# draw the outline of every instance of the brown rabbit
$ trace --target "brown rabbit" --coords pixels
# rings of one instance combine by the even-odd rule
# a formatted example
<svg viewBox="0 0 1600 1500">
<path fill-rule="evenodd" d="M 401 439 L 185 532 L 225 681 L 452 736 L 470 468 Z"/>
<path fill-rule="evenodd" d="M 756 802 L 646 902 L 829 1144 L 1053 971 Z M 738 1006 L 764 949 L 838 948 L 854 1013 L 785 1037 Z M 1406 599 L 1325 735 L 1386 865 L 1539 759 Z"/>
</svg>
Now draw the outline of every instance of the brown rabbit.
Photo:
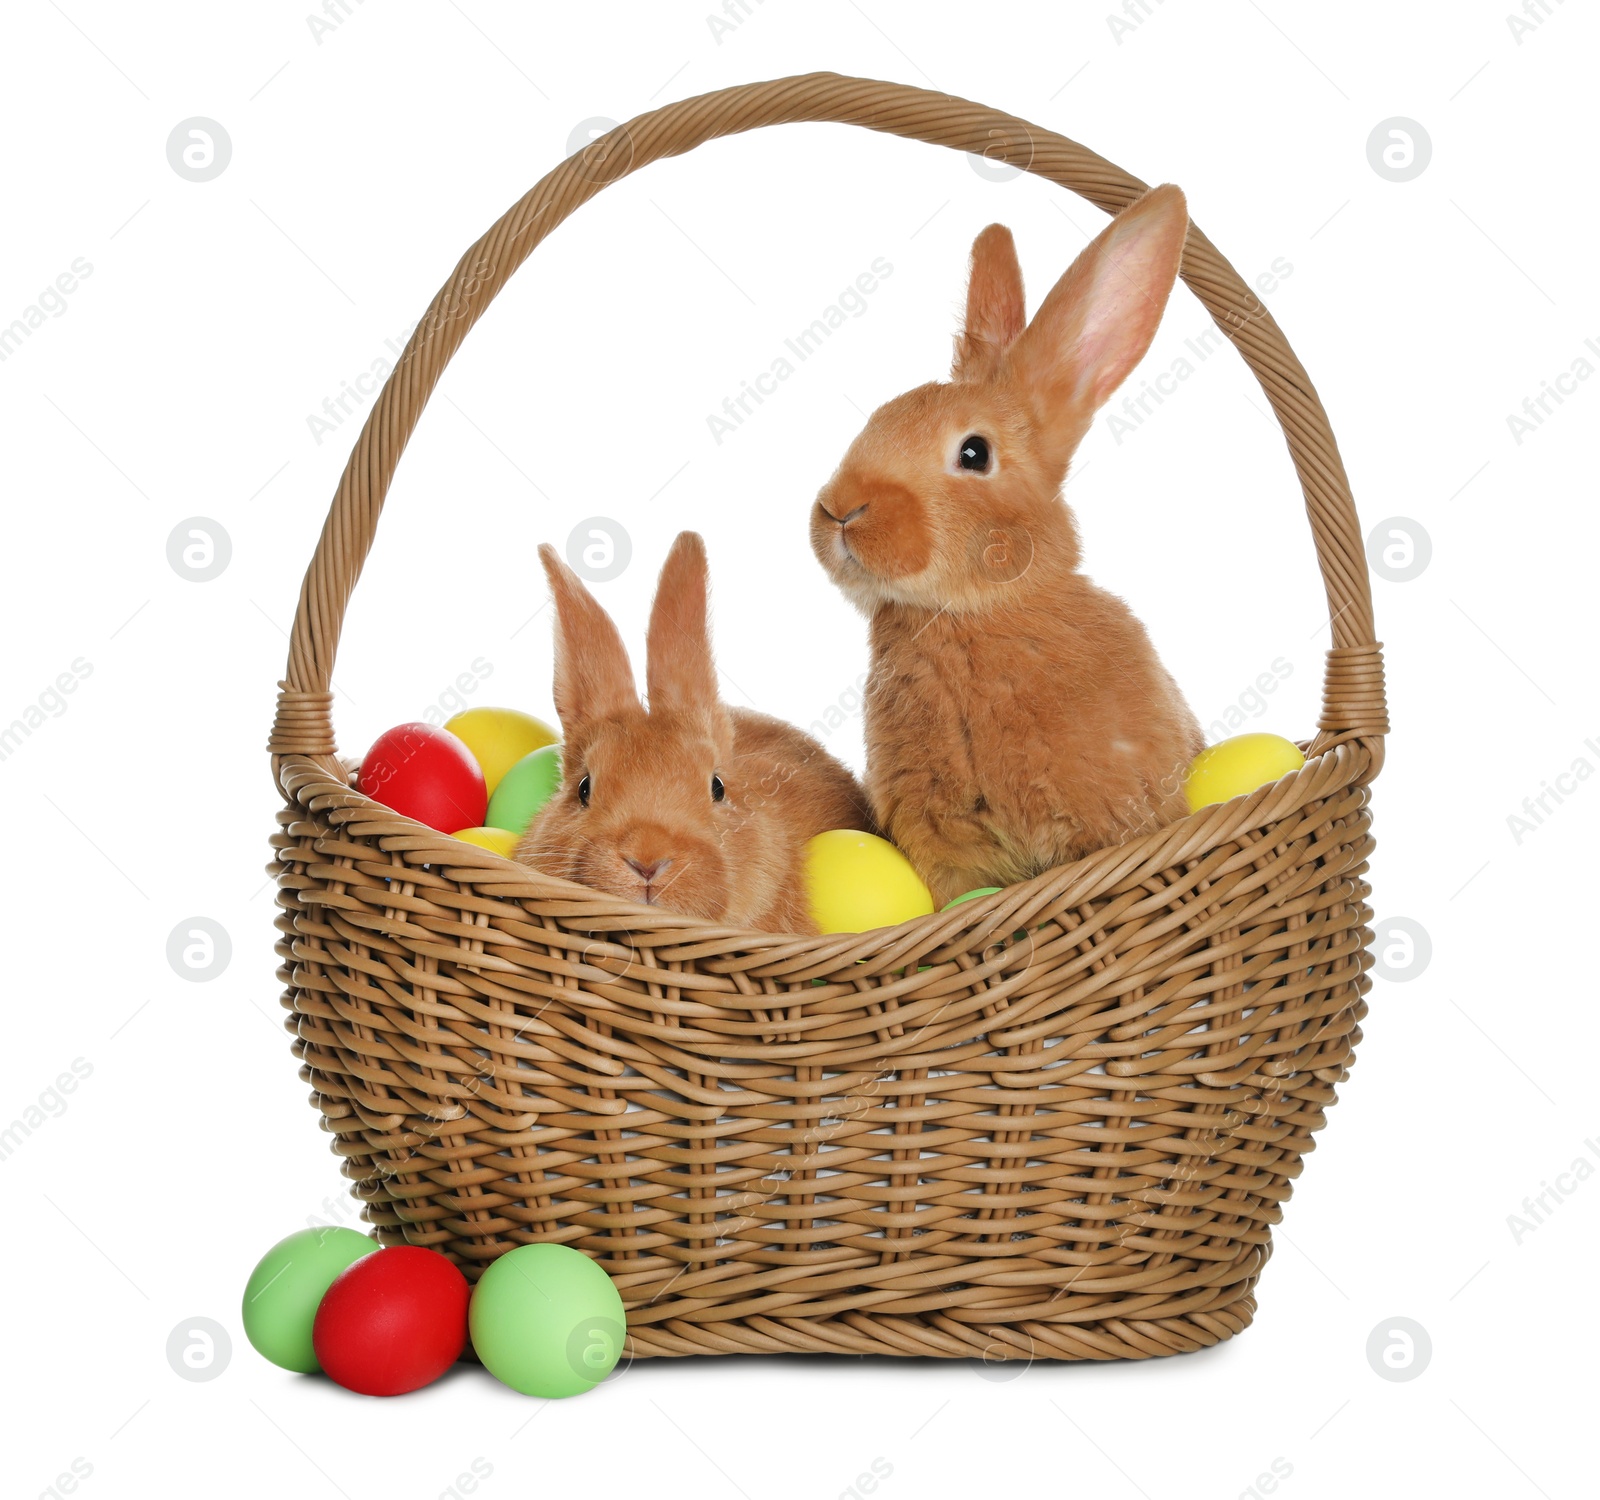
<svg viewBox="0 0 1600 1500">
<path fill-rule="evenodd" d="M 662 569 L 647 631 L 647 710 L 638 697 L 629 661 L 615 623 L 548 544 L 539 549 L 556 607 L 554 699 L 563 731 L 562 782 L 523 837 L 514 857 L 531 866 L 624 898 L 743 928 L 814 933 L 803 884 L 802 846 L 815 834 L 834 828 L 874 828 L 867 800 L 853 775 L 809 735 L 775 718 L 720 702 L 708 625 L 706 555 L 698 534 L 679 534 Z"/>
<path fill-rule="evenodd" d="M 1022 279 L 1010 231 L 990 224 L 973 245 L 965 327 L 957 339 L 951 382 L 921 385 L 876 410 L 819 494 L 811 519 L 812 546 L 827 573 L 870 620 L 871 669 L 865 711 L 869 790 L 879 823 L 916 866 L 940 904 L 974 887 L 1013 883 L 1184 814 L 1183 774 L 1204 741 L 1195 718 L 1130 608 L 1081 574 L 1077 524 L 1059 494 L 1071 459 L 1095 413 L 1148 350 L 1177 274 L 1188 224 L 1184 196 L 1171 185 L 1154 188 L 1118 215 L 1078 257 L 1027 324 Z"/>
</svg>

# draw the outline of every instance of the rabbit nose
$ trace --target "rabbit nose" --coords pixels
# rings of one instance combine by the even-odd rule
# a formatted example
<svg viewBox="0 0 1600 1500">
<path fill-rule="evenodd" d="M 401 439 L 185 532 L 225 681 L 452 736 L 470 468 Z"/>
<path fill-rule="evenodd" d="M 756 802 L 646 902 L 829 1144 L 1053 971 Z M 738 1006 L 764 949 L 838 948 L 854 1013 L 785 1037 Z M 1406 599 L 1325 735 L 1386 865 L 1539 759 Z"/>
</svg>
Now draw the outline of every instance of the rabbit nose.
<svg viewBox="0 0 1600 1500">
<path fill-rule="evenodd" d="M 658 876 L 670 868 L 672 862 L 671 858 L 646 861 L 637 860 L 630 857 L 625 862 L 647 885 L 653 883 Z"/>
<path fill-rule="evenodd" d="M 868 504 L 864 503 L 843 516 L 834 516 L 833 518 L 841 528 L 846 527 L 853 521 L 862 516 L 868 508 Z"/>
</svg>

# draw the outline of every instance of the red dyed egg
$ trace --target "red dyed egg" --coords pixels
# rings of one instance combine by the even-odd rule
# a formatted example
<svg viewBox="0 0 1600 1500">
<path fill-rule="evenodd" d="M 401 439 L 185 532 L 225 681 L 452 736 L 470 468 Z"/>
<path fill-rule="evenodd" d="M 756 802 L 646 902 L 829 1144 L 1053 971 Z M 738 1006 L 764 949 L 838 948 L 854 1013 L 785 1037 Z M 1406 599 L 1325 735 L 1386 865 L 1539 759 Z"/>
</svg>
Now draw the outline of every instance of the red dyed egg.
<svg viewBox="0 0 1600 1500">
<path fill-rule="evenodd" d="M 378 737 L 362 762 L 357 785 L 364 794 L 402 814 L 443 832 L 482 826 L 487 808 L 487 791 L 482 769 L 466 744 L 453 733 L 424 723 L 414 722 L 395 727 Z"/>
<path fill-rule="evenodd" d="M 352 1264 L 333 1281 L 319 1304 L 313 1325 L 312 1344 L 321 1369 L 338 1384 L 361 1394 L 382 1396 L 402 1394 L 433 1382 L 457 1360 L 466 1344 L 469 1288 L 463 1274 L 443 1254 L 422 1247 L 400 1246 L 378 1251 Z"/>
</svg>

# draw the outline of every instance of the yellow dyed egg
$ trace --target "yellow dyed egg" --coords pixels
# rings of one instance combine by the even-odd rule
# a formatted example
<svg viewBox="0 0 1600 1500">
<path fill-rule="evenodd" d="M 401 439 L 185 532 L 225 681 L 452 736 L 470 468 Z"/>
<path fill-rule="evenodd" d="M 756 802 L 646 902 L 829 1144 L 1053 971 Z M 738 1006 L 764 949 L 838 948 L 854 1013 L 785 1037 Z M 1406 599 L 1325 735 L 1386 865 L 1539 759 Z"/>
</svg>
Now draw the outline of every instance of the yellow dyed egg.
<svg viewBox="0 0 1600 1500">
<path fill-rule="evenodd" d="M 832 830 L 813 837 L 805 847 L 805 880 L 812 915 L 821 933 L 862 932 L 928 915 L 934 910 L 932 896 L 903 854 L 888 840 L 857 830 Z"/>
<path fill-rule="evenodd" d="M 481 826 L 457 831 L 451 836 L 455 838 L 509 858 L 513 855 L 521 836 L 515 831 L 502 828 Z"/>
<path fill-rule="evenodd" d="M 557 742 L 560 737 L 557 731 L 540 719 L 518 710 L 485 706 L 470 708 L 452 717 L 444 727 L 465 742 L 482 769 L 488 794 L 492 795 L 507 770 L 533 751 Z"/>
<path fill-rule="evenodd" d="M 1185 784 L 1186 797 L 1191 812 L 1247 794 L 1303 766 L 1306 760 L 1299 748 L 1287 739 L 1268 733 L 1249 733 L 1227 739 L 1205 749 L 1191 763 Z"/>
</svg>

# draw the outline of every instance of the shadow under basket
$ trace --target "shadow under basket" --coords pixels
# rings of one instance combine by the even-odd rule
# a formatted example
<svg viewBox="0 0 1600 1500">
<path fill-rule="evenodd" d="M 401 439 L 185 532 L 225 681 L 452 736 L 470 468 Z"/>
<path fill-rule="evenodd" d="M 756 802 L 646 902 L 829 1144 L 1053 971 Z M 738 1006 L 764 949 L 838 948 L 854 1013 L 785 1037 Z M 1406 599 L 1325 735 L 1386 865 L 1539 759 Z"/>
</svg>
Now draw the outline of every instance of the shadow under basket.
<svg viewBox="0 0 1600 1500">
<path fill-rule="evenodd" d="M 333 740 L 329 686 L 343 617 L 399 457 L 437 380 L 468 330 L 539 241 L 609 182 L 715 137 L 780 123 L 846 122 L 1014 164 L 1116 213 L 1146 186 L 1072 141 L 982 105 L 891 83 L 812 73 L 694 97 L 637 117 L 560 164 L 468 251 L 415 330 L 353 450 L 303 586 L 269 749 L 286 805 L 274 843 L 287 1019 L 313 1100 L 379 1240 L 438 1248 L 474 1278 L 498 1255 L 529 1241 L 563 1242 L 597 1258 L 623 1295 L 632 1355 L 812 1352 L 1029 1359 L 1112 1359 L 1177 1353 L 1215 1344 L 1246 1327 L 1283 1203 L 1353 1057 L 1369 979 L 1369 796 L 1388 726 L 1360 527 L 1322 404 L 1270 314 L 1193 225 L 1182 275 L 1261 380 L 1297 466 L 1327 589 L 1331 627 L 1323 712 L 1304 767 L 1274 784 L 954 910 L 865 934 L 797 937 L 722 928 L 553 879 L 415 823 L 359 794 Z"/>
</svg>

